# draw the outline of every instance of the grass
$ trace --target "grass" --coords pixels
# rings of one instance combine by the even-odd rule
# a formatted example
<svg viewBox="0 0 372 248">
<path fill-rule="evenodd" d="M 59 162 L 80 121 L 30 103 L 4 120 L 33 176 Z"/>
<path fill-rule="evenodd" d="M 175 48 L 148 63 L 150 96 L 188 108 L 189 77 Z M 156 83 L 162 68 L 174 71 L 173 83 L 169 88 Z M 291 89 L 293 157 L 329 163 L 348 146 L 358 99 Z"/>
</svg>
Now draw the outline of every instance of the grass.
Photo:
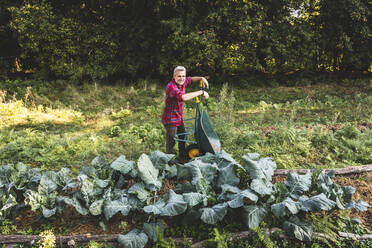
<svg viewBox="0 0 372 248">
<path fill-rule="evenodd" d="M 132 160 L 137 160 L 141 154 L 157 150 L 165 151 L 164 136 L 164 129 L 160 121 L 163 108 L 164 87 L 155 82 L 144 80 L 136 84 L 123 86 L 116 85 L 110 86 L 97 84 L 77 86 L 67 84 L 62 81 L 43 83 L 32 81 L 7 81 L 0 90 L 0 165 L 20 162 L 44 169 L 59 169 L 66 166 L 77 171 L 80 166 L 88 164 L 96 155 L 102 155 L 108 160 L 112 160 L 122 154 Z M 211 81 L 210 98 L 205 107 L 220 138 L 223 149 L 238 160 L 246 153 L 256 152 L 264 156 L 270 156 L 277 162 L 278 168 L 324 168 L 366 164 L 372 163 L 372 79 L 345 79 L 337 82 L 327 83 L 320 83 L 304 86 L 248 86 L 243 88 L 226 83 L 222 85 L 214 85 Z M 195 110 L 195 103 L 191 101 L 186 103 L 185 118 L 193 117 Z"/>
</svg>

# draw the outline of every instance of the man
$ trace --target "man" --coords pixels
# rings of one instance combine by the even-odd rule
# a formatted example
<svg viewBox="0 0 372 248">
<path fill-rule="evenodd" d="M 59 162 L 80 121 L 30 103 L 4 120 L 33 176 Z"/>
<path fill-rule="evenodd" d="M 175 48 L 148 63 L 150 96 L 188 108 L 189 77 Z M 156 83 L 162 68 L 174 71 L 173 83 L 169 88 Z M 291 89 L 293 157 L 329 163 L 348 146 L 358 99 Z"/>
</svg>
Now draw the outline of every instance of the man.
<svg viewBox="0 0 372 248">
<path fill-rule="evenodd" d="M 186 77 L 186 68 L 182 66 L 177 66 L 174 70 L 173 77 L 166 87 L 165 108 L 162 117 L 162 122 L 166 131 L 166 153 L 171 154 L 175 154 L 174 148 L 175 144 L 174 135 L 177 134 L 185 133 L 184 119 L 183 118 L 184 102 L 199 96 L 202 95 L 204 99 L 208 99 L 209 95 L 206 91 L 200 90 L 188 93 L 185 92 L 186 87 L 190 86 L 191 82 L 197 82 L 201 80 L 204 88 L 208 88 L 208 81 L 203 77 L 198 76 L 190 77 Z M 186 153 L 186 146 L 185 142 L 179 141 L 178 146 L 179 153 L 178 157 L 170 161 L 170 164 L 183 163 L 187 161 L 188 157 Z M 185 139 L 185 135 L 181 135 L 180 139 Z"/>
</svg>

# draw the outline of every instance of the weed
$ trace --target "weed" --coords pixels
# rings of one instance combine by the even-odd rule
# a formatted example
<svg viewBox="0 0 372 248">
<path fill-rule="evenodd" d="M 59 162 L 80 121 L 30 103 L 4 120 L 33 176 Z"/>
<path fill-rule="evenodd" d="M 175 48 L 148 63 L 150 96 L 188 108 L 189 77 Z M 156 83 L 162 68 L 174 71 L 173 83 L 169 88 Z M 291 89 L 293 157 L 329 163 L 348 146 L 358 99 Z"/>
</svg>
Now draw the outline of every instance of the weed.
<svg viewBox="0 0 372 248">
<path fill-rule="evenodd" d="M 360 132 L 355 126 L 349 123 L 347 123 L 344 127 L 340 129 L 335 133 L 335 137 L 338 138 L 345 137 L 343 138 L 354 139 L 359 138 L 361 133 Z"/>
<path fill-rule="evenodd" d="M 104 245 L 99 243 L 95 241 L 90 241 L 87 246 L 89 248 L 102 248 L 106 247 Z"/>
<path fill-rule="evenodd" d="M 110 137 L 115 137 L 119 136 L 122 130 L 121 130 L 120 126 L 113 126 L 110 130 Z"/>
<path fill-rule="evenodd" d="M 125 127 L 130 121 L 133 116 L 133 112 L 128 108 L 125 109 L 121 108 L 119 112 L 112 112 L 111 116 L 114 120 L 118 120 L 118 125 L 121 127 Z"/>
<path fill-rule="evenodd" d="M 55 247 L 56 243 L 55 245 L 56 238 L 54 234 L 51 230 L 47 230 L 40 233 L 40 240 L 38 242 L 40 248 L 51 248 Z"/>
<path fill-rule="evenodd" d="M 128 224 L 126 221 L 121 221 L 120 224 L 120 229 L 121 229 L 123 233 L 127 232 Z"/>
<path fill-rule="evenodd" d="M 213 228 L 215 236 L 213 240 L 216 244 L 217 246 L 215 247 L 220 248 L 228 248 L 228 238 L 226 234 L 220 234 L 217 228 Z"/>
<path fill-rule="evenodd" d="M 176 246 L 173 240 L 170 238 L 167 240 L 165 240 L 163 233 L 157 231 L 156 234 L 157 241 L 154 245 L 153 247 L 158 248 L 176 248 Z"/>
<path fill-rule="evenodd" d="M 2 235 L 6 235 L 10 234 L 16 230 L 18 228 L 14 225 L 13 225 L 12 221 L 11 221 L 7 219 L 2 219 L 4 220 L 0 220 L 1 224 L 0 222 L 0 232 Z"/>
</svg>

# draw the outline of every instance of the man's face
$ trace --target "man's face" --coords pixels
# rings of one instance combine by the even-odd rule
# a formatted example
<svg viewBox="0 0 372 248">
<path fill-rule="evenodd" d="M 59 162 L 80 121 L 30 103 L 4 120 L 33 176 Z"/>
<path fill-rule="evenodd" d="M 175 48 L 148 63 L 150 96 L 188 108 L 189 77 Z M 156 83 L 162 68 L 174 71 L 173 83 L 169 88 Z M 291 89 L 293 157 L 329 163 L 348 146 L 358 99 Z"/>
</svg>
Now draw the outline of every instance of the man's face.
<svg viewBox="0 0 372 248">
<path fill-rule="evenodd" d="M 186 76 L 186 72 L 184 71 L 176 71 L 175 75 L 174 73 L 174 78 L 177 84 L 181 86 L 182 85 L 185 83 Z"/>
</svg>

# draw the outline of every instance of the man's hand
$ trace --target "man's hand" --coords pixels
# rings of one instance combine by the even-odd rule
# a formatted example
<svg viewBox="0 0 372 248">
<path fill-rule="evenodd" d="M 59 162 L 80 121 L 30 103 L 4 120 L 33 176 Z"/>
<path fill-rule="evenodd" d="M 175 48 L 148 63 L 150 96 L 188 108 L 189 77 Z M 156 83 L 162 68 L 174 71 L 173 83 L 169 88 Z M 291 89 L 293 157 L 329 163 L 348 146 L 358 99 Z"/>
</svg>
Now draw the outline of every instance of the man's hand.
<svg viewBox="0 0 372 248">
<path fill-rule="evenodd" d="M 207 79 L 204 77 L 202 77 L 202 79 L 203 87 L 207 89 L 209 88 L 209 85 Z"/>
<path fill-rule="evenodd" d="M 206 100 L 209 98 L 209 94 L 205 91 L 204 90 L 203 98 Z"/>
</svg>

